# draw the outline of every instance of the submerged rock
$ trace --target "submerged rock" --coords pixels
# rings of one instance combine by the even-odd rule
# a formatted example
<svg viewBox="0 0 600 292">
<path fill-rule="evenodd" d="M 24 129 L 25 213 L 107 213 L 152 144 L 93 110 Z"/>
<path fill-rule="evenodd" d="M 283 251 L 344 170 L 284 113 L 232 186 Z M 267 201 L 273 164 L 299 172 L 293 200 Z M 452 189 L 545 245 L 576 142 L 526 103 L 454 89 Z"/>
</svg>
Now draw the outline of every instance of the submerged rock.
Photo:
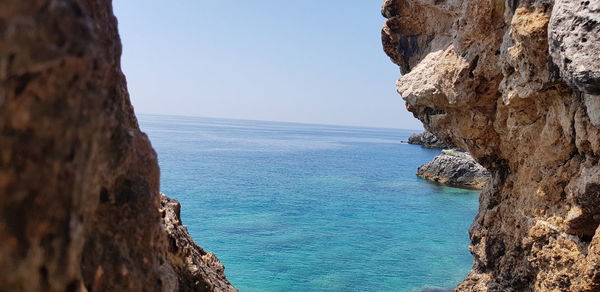
<svg viewBox="0 0 600 292">
<path fill-rule="evenodd" d="M 417 175 L 430 181 L 453 187 L 472 189 L 481 189 L 487 184 L 490 179 L 490 173 L 473 159 L 470 154 L 457 150 L 443 150 L 442 153 L 426 164 L 419 167 L 417 171 Z"/>
<path fill-rule="evenodd" d="M 423 147 L 432 148 L 452 148 L 456 146 L 445 142 L 439 139 L 434 135 L 427 131 L 421 133 L 417 133 L 413 134 L 409 137 L 408 142 L 410 144 L 422 145 Z"/>
</svg>

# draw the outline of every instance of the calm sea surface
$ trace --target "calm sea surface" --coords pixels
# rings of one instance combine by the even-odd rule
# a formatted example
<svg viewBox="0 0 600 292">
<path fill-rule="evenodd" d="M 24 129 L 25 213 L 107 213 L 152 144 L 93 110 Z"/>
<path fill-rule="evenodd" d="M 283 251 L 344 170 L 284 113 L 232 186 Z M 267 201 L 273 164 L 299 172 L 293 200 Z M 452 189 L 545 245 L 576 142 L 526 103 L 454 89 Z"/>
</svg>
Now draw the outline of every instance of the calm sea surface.
<svg viewBox="0 0 600 292">
<path fill-rule="evenodd" d="M 415 176 L 416 168 L 440 152 L 402 143 L 412 132 L 404 130 L 350 127 L 150 115 L 140 115 L 140 123 L 158 153 L 161 170 L 161 191 L 182 202 L 182 217 L 193 237 L 206 250 L 214 252 L 225 265 L 228 278 L 240 291 L 418 291 L 430 287 L 453 287 L 467 274 L 472 261 L 468 251 L 468 228 L 477 210 L 478 193 L 433 185 Z"/>
</svg>

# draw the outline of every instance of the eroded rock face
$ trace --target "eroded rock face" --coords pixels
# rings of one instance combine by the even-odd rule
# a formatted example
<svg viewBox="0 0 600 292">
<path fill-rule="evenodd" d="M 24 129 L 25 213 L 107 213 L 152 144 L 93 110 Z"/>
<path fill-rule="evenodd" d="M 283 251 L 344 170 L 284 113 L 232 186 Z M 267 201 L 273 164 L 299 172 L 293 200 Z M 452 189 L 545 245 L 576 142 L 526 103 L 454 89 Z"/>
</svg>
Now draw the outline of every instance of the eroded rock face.
<svg viewBox="0 0 600 292">
<path fill-rule="evenodd" d="M 420 133 L 416 133 L 411 135 L 408 140 L 408 144 L 413 144 L 420 145 L 427 148 L 453 148 L 454 145 L 445 142 L 439 139 L 434 135 L 427 131 Z"/>
<path fill-rule="evenodd" d="M 600 290 L 600 181 L 600 111 L 597 89 L 600 59 L 593 55 L 600 51 L 598 1 L 504 0 L 386 0 L 383 7 L 383 14 L 387 19 L 382 36 L 385 52 L 399 65 L 403 75 L 397 82 L 397 89 L 405 100 L 408 109 L 423 122 L 427 130 L 467 151 L 492 174 L 492 182 L 481 194 L 479 212 L 470 230 L 471 248 L 475 261 L 472 272 L 458 287 L 457 291 L 596 291 Z"/>
<path fill-rule="evenodd" d="M 159 192 L 159 171 L 156 156 L 145 134 L 140 131 L 128 96 L 125 79 L 120 69 L 121 46 L 110 0 L 37 0 L 31 1 L 7 0 L 0 4 L 0 241 L 0 291 L 222 291 L 234 289 L 223 276 L 222 267 L 208 254 L 202 253 L 182 231 L 170 232 L 176 224 L 161 217 L 161 198 Z M 173 237 L 178 248 L 181 239 L 193 252 L 173 250 Z"/>
<path fill-rule="evenodd" d="M 161 193 L 161 206 L 160 210 L 162 217 L 163 226 L 167 233 L 169 243 L 167 257 L 173 268 L 180 279 L 178 283 L 178 290 L 183 291 L 238 291 L 230 285 L 225 276 L 224 271 L 224 266 L 213 253 L 208 253 L 194 242 L 181 220 L 180 214 L 181 206 L 179 202 Z"/>
<path fill-rule="evenodd" d="M 417 171 L 417 175 L 427 180 L 444 185 L 454 187 L 479 190 L 484 188 L 490 179 L 490 173 L 483 167 L 476 162 L 468 153 L 456 150 L 443 150 L 441 154 L 437 156 L 431 161 L 419 167 Z"/>
<path fill-rule="evenodd" d="M 555 2 L 552 12 L 548 30 L 551 43 L 549 50 L 553 61 L 560 69 L 561 75 L 566 82 L 580 91 L 594 95 L 600 95 L 600 62 L 598 62 L 598 44 L 600 40 L 600 1 L 590 1 L 560 0 Z"/>
</svg>

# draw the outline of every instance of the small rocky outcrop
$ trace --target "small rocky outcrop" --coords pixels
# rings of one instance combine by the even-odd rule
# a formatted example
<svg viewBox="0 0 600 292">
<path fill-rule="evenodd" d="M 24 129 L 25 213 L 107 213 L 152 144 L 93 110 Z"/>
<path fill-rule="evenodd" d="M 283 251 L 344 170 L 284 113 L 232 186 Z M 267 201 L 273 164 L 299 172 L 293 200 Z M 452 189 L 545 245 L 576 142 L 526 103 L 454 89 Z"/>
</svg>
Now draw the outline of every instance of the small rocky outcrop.
<svg viewBox="0 0 600 292">
<path fill-rule="evenodd" d="M 447 186 L 454 187 L 479 190 L 483 188 L 490 179 L 490 174 L 485 168 L 475 161 L 469 153 L 459 150 L 453 145 L 440 140 L 434 135 L 427 131 L 423 131 L 425 132 L 412 134 L 409 139 L 408 144 L 417 144 L 427 148 L 455 148 L 453 149 L 442 150 L 442 153 L 426 164 L 419 167 L 417 171 L 417 175 L 427 180 Z"/>
<path fill-rule="evenodd" d="M 180 221 L 177 203 L 159 194 L 159 169 L 156 154 L 147 137 L 140 129 L 130 102 L 125 79 L 120 67 L 121 44 L 110 0 L 45 0 L 31 1 L 7 0 L 0 3 L 0 287 L 2 291 L 236 291 L 223 275 L 223 267 L 213 255 L 205 252 L 194 243 Z"/>
<path fill-rule="evenodd" d="M 420 133 L 414 133 L 409 137 L 408 142 L 410 144 L 422 145 L 423 147 L 430 148 L 454 148 L 455 146 L 449 143 L 447 143 L 439 139 L 434 135 L 427 131 Z"/>
<path fill-rule="evenodd" d="M 461 188 L 472 189 L 481 189 L 487 184 L 491 177 L 489 172 L 472 158 L 468 153 L 457 150 L 443 150 L 441 154 L 437 156 L 431 161 L 419 167 L 417 171 L 417 175 L 427 180 L 444 185 Z"/>
</svg>

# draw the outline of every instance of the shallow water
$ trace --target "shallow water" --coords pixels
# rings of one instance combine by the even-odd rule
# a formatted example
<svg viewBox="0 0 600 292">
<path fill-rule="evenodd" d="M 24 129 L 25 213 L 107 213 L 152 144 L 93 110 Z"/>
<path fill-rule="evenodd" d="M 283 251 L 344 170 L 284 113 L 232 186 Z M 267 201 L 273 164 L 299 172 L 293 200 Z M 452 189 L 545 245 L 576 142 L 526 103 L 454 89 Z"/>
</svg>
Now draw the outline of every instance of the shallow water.
<svg viewBox="0 0 600 292">
<path fill-rule="evenodd" d="M 214 252 L 225 265 L 228 278 L 240 291 L 420 291 L 426 288 L 453 287 L 468 273 L 472 262 L 468 249 L 468 228 L 477 210 L 478 192 L 442 187 L 428 183 L 415 175 L 416 168 L 440 152 L 398 142 L 408 138 L 412 131 L 384 129 L 150 115 L 140 115 L 141 128 L 147 132 L 158 154 L 161 168 L 161 190 L 182 203 L 182 218 L 195 240 L 205 249 Z"/>
</svg>

